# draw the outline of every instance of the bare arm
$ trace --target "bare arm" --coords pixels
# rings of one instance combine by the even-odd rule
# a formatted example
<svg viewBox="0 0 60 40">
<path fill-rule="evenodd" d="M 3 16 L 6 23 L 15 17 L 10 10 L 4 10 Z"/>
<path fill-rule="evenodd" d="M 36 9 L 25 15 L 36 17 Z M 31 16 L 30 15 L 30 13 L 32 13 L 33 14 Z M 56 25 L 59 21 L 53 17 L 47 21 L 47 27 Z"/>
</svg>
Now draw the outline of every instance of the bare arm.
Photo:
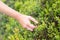
<svg viewBox="0 0 60 40">
<path fill-rule="evenodd" d="M 0 12 L 4 13 L 5 14 L 14 18 L 17 20 L 18 20 L 18 21 L 22 26 L 22 27 L 27 29 L 31 31 L 34 31 L 32 30 L 36 27 L 34 25 L 30 23 L 30 20 L 36 23 L 38 23 L 35 19 L 30 16 L 24 15 L 23 15 L 9 7 L 2 2 L 0 0 Z"/>
<path fill-rule="evenodd" d="M 0 0 L 0 12 L 1 12 L 5 14 L 14 18 L 17 18 L 15 17 L 22 15 L 20 14 L 16 11 L 6 5 L 2 2 Z"/>
</svg>

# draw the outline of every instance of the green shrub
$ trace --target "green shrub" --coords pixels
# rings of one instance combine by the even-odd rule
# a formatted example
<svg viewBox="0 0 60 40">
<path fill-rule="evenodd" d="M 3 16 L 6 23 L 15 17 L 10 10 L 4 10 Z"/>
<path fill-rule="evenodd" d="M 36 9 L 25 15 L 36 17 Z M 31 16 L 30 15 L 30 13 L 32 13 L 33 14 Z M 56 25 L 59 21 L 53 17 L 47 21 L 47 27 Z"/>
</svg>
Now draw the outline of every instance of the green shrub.
<svg viewBox="0 0 60 40">
<path fill-rule="evenodd" d="M 11 8 L 15 9 L 15 10 L 20 12 L 21 13 L 26 15 L 30 15 L 37 19 L 39 23 L 34 25 L 38 26 L 37 27 L 36 30 L 35 28 L 33 32 L 31 32 L 27 30 L 22 28 L 20 24 L 14 19 L 10 17 L 5 16 L 7 15 L 2 15 L 1 19 L 3 20 L 0 22 L 0 35 L 4 38 L 1 40 L 60 40 L 60 0 L 12 0 L 6 1 L 4 0 L 4 4 L 5 3 L 11 7 Z"/>
</svg>

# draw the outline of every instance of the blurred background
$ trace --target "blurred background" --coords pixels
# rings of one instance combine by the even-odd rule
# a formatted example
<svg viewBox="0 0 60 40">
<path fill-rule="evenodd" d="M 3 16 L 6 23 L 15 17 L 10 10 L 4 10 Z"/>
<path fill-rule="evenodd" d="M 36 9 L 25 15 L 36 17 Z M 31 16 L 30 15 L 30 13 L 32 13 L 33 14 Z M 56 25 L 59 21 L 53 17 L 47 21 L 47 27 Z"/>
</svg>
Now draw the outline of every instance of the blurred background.
<svg viewBox="0 0 60 40">
<path fill-rule="evenodd" d="M 29 15 L 33 17 L 37 20 L 38 20 L 39 23 L 34 25 L 37 25 L 37 28 L 33 30 L 35 31 L 32 32 L 27 30 L 23 28 L 22 27 L 16 19 L 15 21 L 15 19 L 8 16 L 4 14 L 0 13 L 0 40 L 60 40 L 60 0 L 2 0 L 2 2 L 3 2 L 10 7 L 19 12 L 22 14 Z M 33 24 L 34 24 L 34 23 L 33 22 Z"/>
</svg>

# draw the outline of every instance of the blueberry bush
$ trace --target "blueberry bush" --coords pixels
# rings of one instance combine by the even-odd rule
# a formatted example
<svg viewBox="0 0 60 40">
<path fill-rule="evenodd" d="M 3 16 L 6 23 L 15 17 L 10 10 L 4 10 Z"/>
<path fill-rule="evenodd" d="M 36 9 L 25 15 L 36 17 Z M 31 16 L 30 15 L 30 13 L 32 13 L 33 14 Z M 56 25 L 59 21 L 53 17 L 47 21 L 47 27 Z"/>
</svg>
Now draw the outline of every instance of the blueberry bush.
<svg viewBox="0 0 60 40">
<path fill-rule="evenodd" d="M 1 0 L 10 7 L 23 14 L 32 16 L 33 17 L 37 20 L 38 20 L 38 22 L 40 23 L 36 24 L 32 22 L 30 22 L 37 26 L 37 28 L 35 28 L 33 32 L 27 30 L 23 28 L 22 27 L 19 23 L 18 21 L 13 18 L 6 16 L 8 15 L 0 14 L 0 40 L 60 40 L 60 0 Z"/>
</svg>

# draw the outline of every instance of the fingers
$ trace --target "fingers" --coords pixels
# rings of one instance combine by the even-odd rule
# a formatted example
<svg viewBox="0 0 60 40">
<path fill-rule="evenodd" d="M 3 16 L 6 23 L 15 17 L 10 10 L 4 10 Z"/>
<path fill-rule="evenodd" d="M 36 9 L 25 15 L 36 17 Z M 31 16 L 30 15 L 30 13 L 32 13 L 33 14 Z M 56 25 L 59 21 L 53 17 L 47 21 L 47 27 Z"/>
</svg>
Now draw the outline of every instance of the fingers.
<svg viewBox="0 0 60 40">
<path fill-rule="evenodd" d="M 23 27 L 28 30 L 33 31 L 33 29 L 26 25 L 26 26 Z"/>
<path fill-rule="evenodd" d="M 28 24 L 27 27 L 28 30 L 33 31 L 34 27 L 35 28 L 37 27 L 32 24 Z"/>
<path fill-rule="evenodd" d="M 26 26 L 28 26 L 32 29 L 36 28 L 33 24 L 29 24 Z"/>
<path fill-rule="evenodd" d="M 32 29 L 31 28 L 27 26 L 26 29 L 32 31 L 34 30 Z"/>
<path fill-rule="evenodd" d="M 34 28 L 37 28 L 32 24 L 28 24 L 23 28 L 26 28 L 28 30 L 33 31 Z"/>
<path fill-rule="evenodd" d="M 29 19 L 34 22 L 37 23 L 38 23 L 33 17 L 29 16 Z"/>
<path fill-rule="evenodd" d="M 31 25 L 29 21 L 27 25 L 27 30 L 33 31 L 34 27 L 35 28 L 37 27 L 32 24 Z M 29 15 L 29 20 L 31 20 L 36 23 L 38 23 L 35 19 L 30 16 Z"/>
</svg>

